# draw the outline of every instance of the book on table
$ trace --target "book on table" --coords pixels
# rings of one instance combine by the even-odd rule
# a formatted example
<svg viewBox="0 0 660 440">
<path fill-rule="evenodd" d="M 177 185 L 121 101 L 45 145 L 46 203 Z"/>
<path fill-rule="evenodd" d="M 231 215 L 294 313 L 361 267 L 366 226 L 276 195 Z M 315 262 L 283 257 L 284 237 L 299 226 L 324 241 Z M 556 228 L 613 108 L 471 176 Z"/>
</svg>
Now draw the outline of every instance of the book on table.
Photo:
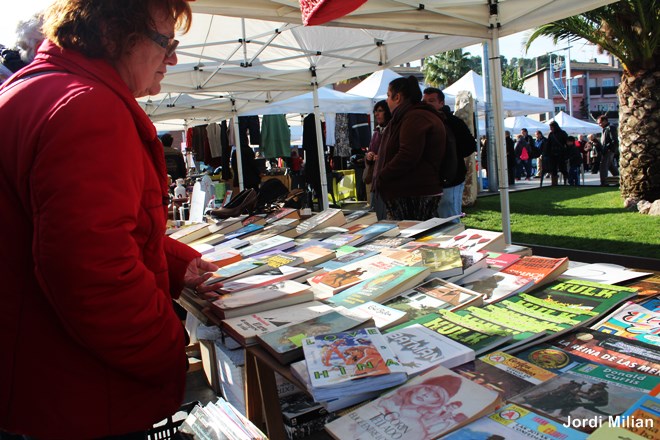
<svg viewBox="0 0 660 440">
<path fill-rule="evenodd" d="M 468 251 L 461 251 L 460 254 L 462 265 L 462 274 L 448 277 L 445 277 L 446 280 L 455 284 L 459 284 L 460 280 L 480 270 L 488 267 L 487 258 L 486 259 L 487 253 L 484 251 L 476 251 L 472 252 Z"/>
<path fill-rule="evenodd" d="M 558 422 L 522 407 L 514 404 L 509 404 L 489 415 L 481 418 L 463 427 L 444 437 L 443 440 L 485 440 L 489 439 L 506 440 L 522 440 L 526 439 L 533 440 L 555 440 L 559 439 L 574 440 L 587 440 L 587 434 L 565 426 Z M 607 440 L 612 440 L 617 437 L 611 437 Z"/>
<path fill-rule="evenodd" d="M 506 244 L 502 232 L 498 232 L 478 229 L 467 229 L 444 241 L 440 242 L 440 247 L 457 247 L 462 250 L 467 250 L 474 251 L 478 250 L 503 251 Z"/>
<path fill-rule="evenodd" d="M 202 237 L 188 243 L 188 245 L 192 247 L 206 244 L 214 246 L 226 240 L 224 233 L 216 232 Z"/>
<path fill-rule="evenodd" d="M 455 311 L 470 305 L 480 306 L 483 302 L 483 295 L 481 294 L 448 282 L 439 278 L 431 278 L 416 286 L 394 297 L 383 304 L 406 313 L 405 321 L 411 321 L 425 315 L 443 309 Z"/>
<path fill-rule="evenodd" d="M 471 349 L 421 325 L 415 324 L 392 332 L 386 333 L 385 336 L 389 345 L 410 378 L 441 364 L 447 368 L 452 368 L 474 360 L 475 352 Z"/>
<path fill-rule="evenodd" d="M 374 256 L 345 265 L 338 269 L 332 270 L 322 275 L 311 278 L 308 282 L 316 292 L 333 295 L 354 285 L 371 278 L 387 270 L 399 266 L 396 261 L 380 255 L 374 255 Z"/>
<path fill-rule="evenodd" d="M 568 267 L 569 262 L 568 258 L 552 258 L 537 256 L 522 256 L 519 260 L 503 269 L 500 272 L 524 277 L 533 280 L 535 288 L 550 283 L 559 277 Z"/>
<path fill-rule="evenodd" d="M 323 228 L 317 229 L 310 231 L 298 236 L 294 238 L 296 245 L 304 244 L 310 241 L 322 241 L 331 237 L 333 237 L 339 234 L 344 234 L 349 231 L 345 228 L 337 226 L 330 226 Z M 340 247 L 332 243 L 332 244 L 328 243 L 332 247 Z"/>
<path fill-rule="evenodd" d="M 304 284 L 289 280 L 285 280 L 262 287 L 253 288 L 237 292 L 222 295 L 211 303 L 211 309 L 213 313 L 222 319 L 256 313 L 266 310 L 283 307 L 310 301 L 314 299 L 314 294 L 308 286 Z"/>
<path fill-rule="evenodd" d="M 488 251 L 486 259 L 487 265 L 490 268 L 499 271 L 509 266 L 517 261 L 521 258 L 521 255 L 508 253 Z"/>
<path fill-rule="evenodd" d="M 300 235 L 307 233 L 307 232 L 331 226 L 342 226 L 345 222 L 345 218 L 341 210 L 329 208 L 299 223 L 296 227 L 296 233 Z"/>
<path fill-rule="evenodd" d="M 340 307 L 336 307 L 331 310 L 307 320 L 284 326 L 267 333 L 257 335 L 257 341 L 263 347 L 281 363 L 287 364 L 303 358 L 302 340 L 307 337 L 350 330 L 362 327 L 373 326 L 373 320 L 369 315 Z"/>
<path fill-rule="evenodd" d="M 654 296 L 658 296 L 660 293 L 660 275 L 655 274 L 647 277 L 641 280 L 636 281 L 626 285 L 629 287 L 637 289 L 638 297 L 639 295 L 640 300 L 645 300 Z"/>
<path fill-rule="evenodd" d="M 225 240 L 227 241 L 236 238 L 245 238 L 251 236 L 249 235 L 254 235 L 263 230 L 264 226 L 252 223 L 254 224 L 249 224 L 233 231 L 225 234 Z"/>
<path fill-rule="evenodd" d="M 220 248 L 210 253 L 202 255 L 202 259 L 212 263 L 219 267 L 223 267 L 233 263 L 240 262 L 243 258 L 238 250 L 233 249 L 229 248 Z"/>
<path fill-rule="evenodd" d="M 329 271 L 342 268 L 347 265 L 379 254 L 379 252 L 371 250 L 349 246 L 343 246 L 336 249 L 336 256 L 335 258 L 321 264 L 321 266 Z"/>
<path fill-rule="evenodd" d="M 312 246 L 304 247 L 290 251 L 290 254 L 294 256 L 301 257 L 303 260 L 303 264 L 316 266 L 334 258 L 336 254 L 335 251 L 319 246 Z"/>
<path fill-rule="evenodd" d="M 622 414 L 622 418 L 627 421 L 633 423 L 626 423 L 625 426 L 626 431 L 631 432 L 644 438 L 653 438 L 658 436 L 658 430 L 660 426 L 660 400 L 655 393 L 654 395 L 646 395 L 641 397 Z"/>
<path fill-rule="evenodd" d="M 335 439 L 389 439 L 396 438 L 421 440 L 437 438 L 489 413 L 494 409 L 498 401 L 497 393 L 480 386 L 441 366 L 422 374 L 367 404 L 327 424 L 326 429 Z"/>
<path fill-rule="evenodd" d="M 377 216 L 375 212 L 366 210 L 354 210 L 356 211 L 345 212 L 345 223 L 344 227 L 349 228 L 358 224 L 367 225 L 367 226 L 377 222 Z"/>
<path fill-rule="evenodd" d="M 533 280 L 521 276 L 505 273 L 487 268 L 482 268 L 473 273 L 458 280 L 457 283 L 466 288 L 483 294 L 485 303 L 489 304 L 501 300 L 517 293 L 526 291 L 531 288 L 534 284 Z"/>
<path fill-rule="evenodd" d="M 363 229 L 358 232 L 359 237 L 350 244 L 353 246 L 358 246 L 369 242 L 379 237 L 384 237 L 397 236 L 399 231 L 397 225 L 393 223 L 379 222 L 380 223 L 375 223 Z"/>
<path fill-rule="evenodd" d="M 587 363 L 574 368 L 516 396 L 509 398 L 511 402 L 527 408 L 565 424 L 570 424 L 582 432 L 592 432 L 599 425 L 598 421 L 606 418 L 619 416 L 643 396 L 657 391 L 660 386 L 660 377 L 638 373 L 632 373 L 596 364 Z"/>
<path fill-rule="evenodd" d="M 210 234 L 209 229 L 210 224 L 206 223 L 194 223 L 196 224 L 185 225 L 169 235 L 169 237 L 182 243 L 190 243 L 198 239 Z"/>
<path fill-rule="evenodd" d="M 374 326 L 382 331 L 390 327 L 400 324 L 406 320 L 406 313 L 403 311 L 395 309 L 373 301 L 368 301 L 351 308 L 353 310 L 359 313 L 365 313 L 371 316 L 374 320 Z"/>
<path fill-rule="evenodd" d="M 311 393 L 316 401 L 332 400 L 347 394 L 358 394 L 386 389 L 403 383 L 407 377 L 405 370 L 400 364 L 381 333 L 374 326 L 351 331 L 326 334 L 304 338 L 303 349 L 312 388 Z"/>
<path fill-rule="evenodd" d="M 475 360 L 456 367 L 453 371 L 477 383 L 498 393 L 503 401 L 507 400 L 511 397 L 536 386 L 556 376 L 555 373 L 501 351 L 494 351 Z"/>
<path fill-rule="evenodd" d="M 283 266 L 295 266 L 302 263 L 302 258 L 293 256 L 282 252 L 278 252 L 271 255 L 255 258 L 246 258 L 239 261 L 220 268 L 212 273 L 211 278 L 204 283 L 208 285 L 220 281 L 225 281 L 238 278 L 244 278 L 265 272 Z"/>
<path fill-rule="evenodd" d="M 419 267 L 395 266 L 382 272 L 340 292 L 329 298 L 328 301 L 336 305 L 341 305 L 350 308 L 371 301 L 382 303 L 386 301 L 399 293 L 412 287 L 418 284 L 428 276 L 429 270 L 424 267 Z"/>
<path fill-rule="evenodd" d="M 318 301 L 312 301 L 285 307 L 267 310 L 251 314 L 243 315 L 232 318 L 224 319 L 221 324 L 221 328 L 234 339 L 244 346 L 257 344 L 257 335 L 261 335 L 289 325 L 304 321 L 333 310 L 331 306 Z"/>
<path fill-rule="evenodd" d="M 419 237 L 428 234 L 437 229 L 441 226 L 450 222 L 457 218 L 459 218 L 463 215 L 458 215 L 445 218 L 440 218 L 436 217 L 425 221 L 423 221 L 411 226 L 400 230 L 400 234 L 402 237 L 411 238 Z"/>
<path fill-rule="evenodd" d="M 425 267 L 429 268 L 431 277 L 445 278 L 452 277 L 463 274 L 463 264 L 459 248 L 446 248 L 422 246 L 414 252 L 418 253 L 421 257 L 421 265 Z"/>
<path fill-rule="evenodd" d="M 362 245 L 360 245 L 360 249 L 375 251 L 379 252 L 385 249 L 395 249 L 400 247 L 412 241 L 412 238 L 407 238 L 398 236 L 396 237 L 385 237 L 377 238 L 370 242 Z"/>
<path fill-rule="evenodd" d="M 565 272 L 560 275 L 560 278 L 567 279 L 577 279 L 608 284 L 618 284 L 652 274 L 648 272 L 642 272 L 630 270 L 624 267 L 619 265 L 600 263 L 593 264 L 584 264 L 573 267 L 569 267 Z"/>
<path fill-rule="evenodd" d="M 629 339 L 635 339 L 650 345 L 654 345 L 660 348 L 660 337 L 658 334 L 660 331 L 660 311 L 653 311 L 648 309 L 641 305 L 628 301 L 620 307 L 600 321 L 592 325 L 592 329 L 609 334 L 617 335 Z"/>
<path fill-rule="evenodd" d="M 297 277 L 302 273 L 307 272 L 305 268 L 284 265 L 277 268 L 272 268 L 264 272 L 254 275 L 244 277 L 225 282 L 223 282 L 222 286 L 216 289 L 217 292 L 223 294 L 229 294 L 260 287 L 266 287 L 286 280 L 290 280 Z"/>
</svg>

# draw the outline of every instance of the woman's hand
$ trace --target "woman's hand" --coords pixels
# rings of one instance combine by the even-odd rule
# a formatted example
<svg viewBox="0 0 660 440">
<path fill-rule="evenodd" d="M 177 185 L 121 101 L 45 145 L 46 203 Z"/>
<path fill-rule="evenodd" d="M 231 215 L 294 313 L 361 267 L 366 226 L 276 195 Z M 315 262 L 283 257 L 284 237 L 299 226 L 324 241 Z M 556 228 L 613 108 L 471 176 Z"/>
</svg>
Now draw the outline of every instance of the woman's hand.
<svg viewBox="0 0 660 440">
<path fill-rule="evenodd" d="M 190 262 L 186 270 L 184 277 L 184 282 L 185 286 L 193 289 L 202 297 L 209 300 L 217 299 L 220 295 L 213 291 L 223 286 L 220 282 L 205 285 L 204 282 L 206 281 L 212 276 L 212 272 L 216 271 L 218 268 L 215 264 L 208 262 L 199 257 Z"/>
</svg>

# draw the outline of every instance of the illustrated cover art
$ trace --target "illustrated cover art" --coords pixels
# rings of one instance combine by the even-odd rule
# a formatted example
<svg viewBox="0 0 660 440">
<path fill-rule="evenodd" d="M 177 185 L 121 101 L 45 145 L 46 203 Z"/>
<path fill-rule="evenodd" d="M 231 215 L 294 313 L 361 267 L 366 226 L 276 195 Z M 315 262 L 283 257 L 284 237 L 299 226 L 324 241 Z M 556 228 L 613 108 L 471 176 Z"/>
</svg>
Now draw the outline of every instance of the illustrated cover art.
<svg viewBox="0 0 660 440">
<path fill-rule="evenodd" d="M 635 339 L 651 345 L 660 346 L 660 312 L 656 312 L 649 310 L 642 306 L 631 302 L 626 302 L 623 306 L 609 316 L 592 326 L 593 329 L 605 333 L 617 335 L 629 339 Z"/>
</svg>

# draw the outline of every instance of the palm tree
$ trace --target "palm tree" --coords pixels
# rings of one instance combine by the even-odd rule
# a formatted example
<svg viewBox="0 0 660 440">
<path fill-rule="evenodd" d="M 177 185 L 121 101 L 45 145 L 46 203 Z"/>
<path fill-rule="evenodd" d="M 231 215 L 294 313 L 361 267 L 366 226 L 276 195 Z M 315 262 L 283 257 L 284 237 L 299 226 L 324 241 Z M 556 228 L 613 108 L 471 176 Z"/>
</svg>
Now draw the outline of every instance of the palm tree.
<svg viewBox="0 0 660 440">
<path fill-rule="evenodd" d="M 572 41 L 581 38 L 587 40 L 620 60 L 623 67 L 621 83 L 618 89 L 619 105 L 620 169 L 621 195 L 626 200 L 646 200 L 651 202 L 660 198 L 660 73 L 657 68 L 660 57 L 660 0 L 623 0 L 588 12 L 544 25 L 534 30 L 526 44 L 527 49 L 538 36 L 550 36 L 556 44 L 559 40 Z"/>
<path fill-rule="evenodd" d="M 425 82 L 433 86 L 443 88 L 449 86 L 459 79 L 472 68 L 472 60 L 468 57 L 470 53 L 463 53 L 462 49 L 456 49 L 426 58 L 422 69 L 425 76 Z"/>
</svg>

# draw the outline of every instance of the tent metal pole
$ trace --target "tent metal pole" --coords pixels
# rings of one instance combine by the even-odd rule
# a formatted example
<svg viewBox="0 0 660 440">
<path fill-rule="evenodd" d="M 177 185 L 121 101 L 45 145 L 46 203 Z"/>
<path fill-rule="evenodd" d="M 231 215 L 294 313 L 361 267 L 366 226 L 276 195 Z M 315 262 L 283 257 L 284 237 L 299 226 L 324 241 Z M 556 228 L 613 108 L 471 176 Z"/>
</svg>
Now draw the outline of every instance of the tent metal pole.
<svg viewBox="0 0 660 440">
<path fill-rule="evenodd" d="M 322 197 L 322 201 L 323 211 L 329 208 L 328 194 L 327 181 L 328 181 L 326 172 L 325 161 L 325 152 L 323 140 L 323 136 L 320 117 L 320 113 L 318 91 L 318 83 L 316 82 L 315 71 L 312 71 L 314 76 L 313 87 L 313 98 L 315 121 L 315 126 L 317 146 L 319 157 L 319 166 L 321 189 L 322 194 L 317 196 Z"/>
<path fill-rule="evenodd" d="M 506 155 L 506 145 L 504 133 L 504 120 L 502 106 L 502 78 L 499 45 L 499 30 L 496 23 L 491 29 L 491 40 L 488 46 L 489 50 L 490 78 L 494 123 L 496 145 L 498 153 L 497 156 L 499 172 L 499 182 L 502 222 L 502 229 L 505 240 L 507 244 L 511 244 L 508 174 Z"/>
<path fill-rule="evenodd" d="M 485 109 L 485 122 L 487 141 L 487 163 L 482 165 L 487 170 L 488 180 L 488 190 L 492 192 L 498 191 L 497 159 L 496 140 L 494 132 L 494 119 L 492 102 L 493 98 L 490 82 L 491 76 L 489 64 L 489 44 L 485 41 L 483 44 L 482 64 L 485 99 L 484 105 Z"/>
<path fill-rule="evenodd" d="M 236 108 L 233 99 L 232 101 L 232 111 L 233 115 L 232 120 L 234 130 L 234 142 L 236 154 L 236 164 L 238 175 L 239 189 L 241 192 L 244 188 L 244 183 L 242 162 L 241 147 L 241 142 L 240 138 L 238 117 Z"/>
</svg>

